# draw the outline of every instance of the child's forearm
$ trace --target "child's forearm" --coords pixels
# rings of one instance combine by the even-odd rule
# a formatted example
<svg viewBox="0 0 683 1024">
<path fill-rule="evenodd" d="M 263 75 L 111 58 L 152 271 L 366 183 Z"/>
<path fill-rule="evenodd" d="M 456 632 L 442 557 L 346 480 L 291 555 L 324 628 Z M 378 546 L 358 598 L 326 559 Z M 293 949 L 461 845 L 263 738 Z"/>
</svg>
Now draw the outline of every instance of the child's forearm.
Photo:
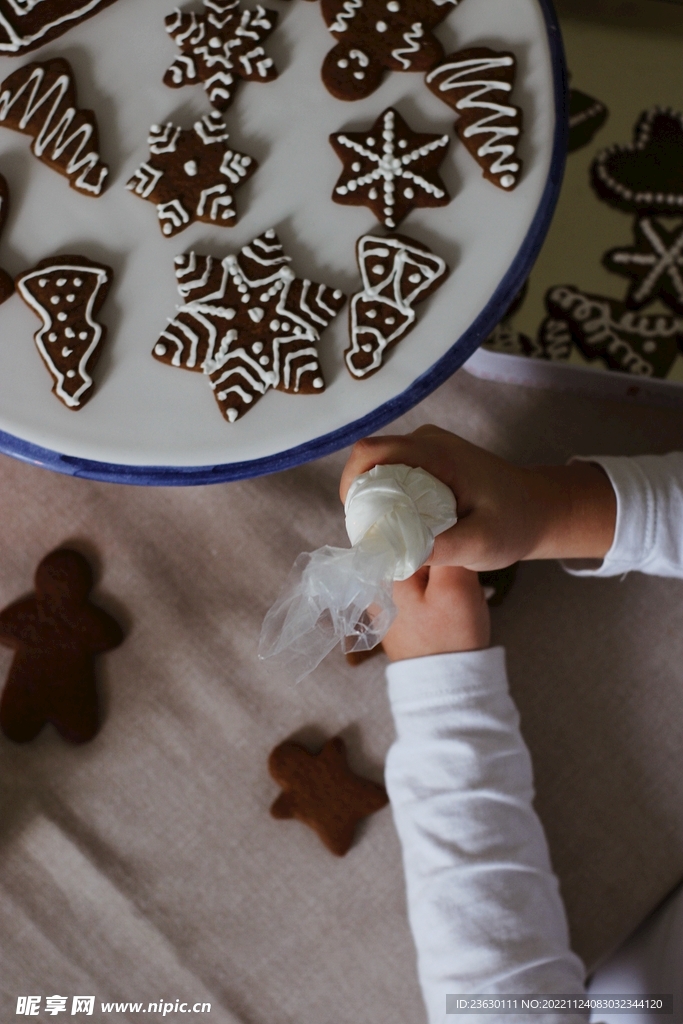
<svg viewBox="0 0 683 1024">
<path fill-rule="evenodd" d="M 537 539 L 524 559 L 602 559 L 611 547 L 615 533 L 617 502 L 613 487 L 604 471 L 596 464 L 585 462 L 575 462 L 565 466 L 541 466 L 527 468 L 530 503 L 538 520 Z"/>
</svg>

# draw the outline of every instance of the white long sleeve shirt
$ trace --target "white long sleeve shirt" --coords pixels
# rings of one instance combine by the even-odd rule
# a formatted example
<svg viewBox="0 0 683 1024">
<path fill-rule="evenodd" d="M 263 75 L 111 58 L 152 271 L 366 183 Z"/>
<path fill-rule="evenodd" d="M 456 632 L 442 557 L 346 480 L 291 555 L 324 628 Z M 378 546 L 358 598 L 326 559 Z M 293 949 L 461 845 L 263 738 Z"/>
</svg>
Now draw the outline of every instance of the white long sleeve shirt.
<svg viewBox="0 0 683 1024">
<path fill-rule="evenodd" d="M 541 824 L 533 807 L 533 777 L 529 753 L 519 730 L 518 714 L 509 694 L 502 647 L 482 651 L 441 655 L 395 662 L 387 670 L 389 696 L 398 734 L 386 761 L 386 783 L 403 852 L 409 917 L 417 952 L 419 977 L 430 1023 L 511 1021 L 548 1022 L 586 1020 L 586 1014 L 474 1017 L 447 1010 L 447 996 L 513 994 L 583 995 L 584 965 L 570 949 L 566 917 Z M 683 454 L 631 458 L 591 457 L 608 474 L 617 496 L 617 521 L 613 545 L 601 564 L 570 568 L 580 575 L 619 575 L 631 570 L 683 578 Z"/>
</svg>

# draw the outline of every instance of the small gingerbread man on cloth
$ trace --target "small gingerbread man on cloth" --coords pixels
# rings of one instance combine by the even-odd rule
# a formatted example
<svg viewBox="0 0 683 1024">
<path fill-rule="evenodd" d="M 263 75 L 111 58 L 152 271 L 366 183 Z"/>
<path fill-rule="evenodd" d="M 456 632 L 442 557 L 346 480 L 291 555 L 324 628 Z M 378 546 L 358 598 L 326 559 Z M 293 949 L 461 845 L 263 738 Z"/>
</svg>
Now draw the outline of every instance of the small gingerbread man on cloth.
<svg viewBox="0 0 683 1024">
<path fill-rule="evenodd" d="M 51 552 L 40 562 L 35 575 L 35 594 L 15 602 L 0 612 L 0 643 L 13 649 L 15 653 L 0 703 L 0 727 L 5 736 L 16 742 L 26 742 L 36 737 L 47 723 L 51 722 L 65 740 L 74 743 L 83 743 L 93 738 L 100 729 L 94 660 L 95 656 L 118 646 L 124 638 L 122 628 L 108 613 L 90 602 L 89 595 L 93 585 L 92 571 L 86 559 L 76 551 L 63 548 Z"/>
</svg>

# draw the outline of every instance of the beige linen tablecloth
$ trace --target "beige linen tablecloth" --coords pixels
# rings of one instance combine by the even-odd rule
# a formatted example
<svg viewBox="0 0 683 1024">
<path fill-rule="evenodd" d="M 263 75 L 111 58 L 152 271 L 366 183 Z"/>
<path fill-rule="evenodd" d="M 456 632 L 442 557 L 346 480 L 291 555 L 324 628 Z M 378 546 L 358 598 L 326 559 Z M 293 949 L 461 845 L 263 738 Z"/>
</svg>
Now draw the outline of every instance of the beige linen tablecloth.
<svg viewBox="0 0 683 1024">
<path fill-rule="evenodd" d="M 43 553 L 66 542 L 90 555 L 98 568 L 97 599 L 126 625 L 126 643 L 100 662 L 104 727 L 93 743 L 73 749 L 48 728 L 31 744 L 19 747 L 0 737 L 0 904 L 2 1021 L 14 1020 L 18 995 L 68 995 L 68 1014 L 38 1020 L 67 1019 L 73 995 L 96 995 L 95 1020 L 152 1022 L 158 1015 L 100 1011 L 101 1001 L 210 1001 L 210 1015 L 172 1018 L 251 1024 L 417 1024 L 424 1019 L 405 911 L 400 851 L 388 808 L 367 821 L 347 858 L 334 859 L 306 827 L 272 819 L 267 810 L 278 791 L 265 770 L 269 749 L 288 736 L 316 743 L 337 732 L 346 738 L 353 767 L 377 780 L 393 734 L 380 657 L 354 670 L 335 651 L 309 679 L 295 687 L 255 657 L 260 623 L 298 552 L 346 541 L 337 487 L 344 454 L 268 478 L 202 488 L 133 488 L 71 479 L 0 457 L 0 605 L 31 590 L 33 572 Z M 494 612 L 494 637 L 507 646 L 512 686 L 535 764 L 539 805 L 566 900 L 575 948 L 591 965 L 613 948 L 683 876 L 683 583 L 632 576 L 622 582 L 571 579 L 555 564 L 524 564 L 506 604 Z M 683 443 L 683 413 L 621 405 L 477 381 L 462 371 L 395 427 L 398 431 L 435 421 L 514 460 L 563 462 L 570 454 L 664 452 Z M 4 676 L 11 654 L 1 649 L 0 673 Z"/>
</svg>

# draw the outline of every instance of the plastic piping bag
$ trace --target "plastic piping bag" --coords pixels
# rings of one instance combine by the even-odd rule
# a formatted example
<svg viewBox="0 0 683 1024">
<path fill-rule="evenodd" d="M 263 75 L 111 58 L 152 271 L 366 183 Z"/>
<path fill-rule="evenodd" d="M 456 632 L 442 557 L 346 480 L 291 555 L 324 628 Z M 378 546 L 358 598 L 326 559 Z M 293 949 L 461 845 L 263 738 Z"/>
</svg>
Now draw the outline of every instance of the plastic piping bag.
<svg viewBox="0 0 683 1024">
<path fill-rule="evenodd" d="M 259 644 L 259 658 L 276 658 L 281 666 L 295 674 L 298 682 L 308 675 L 340 641 L 345 653 L 369 650 L 381 642 L 397 613 L 392 598 L 393 581 L 406 580 L 424 564 L 432 552 L 435 537 L 457 523 L 456 500 L 450 488 L 424 470 L 403 465 L 381 465 L 354 479 L 345 502 L 346 527 L 352 547 L 347 549 L 328 546 L 298 556 L 281 593 L 265 617 Z"/>
</svg>

